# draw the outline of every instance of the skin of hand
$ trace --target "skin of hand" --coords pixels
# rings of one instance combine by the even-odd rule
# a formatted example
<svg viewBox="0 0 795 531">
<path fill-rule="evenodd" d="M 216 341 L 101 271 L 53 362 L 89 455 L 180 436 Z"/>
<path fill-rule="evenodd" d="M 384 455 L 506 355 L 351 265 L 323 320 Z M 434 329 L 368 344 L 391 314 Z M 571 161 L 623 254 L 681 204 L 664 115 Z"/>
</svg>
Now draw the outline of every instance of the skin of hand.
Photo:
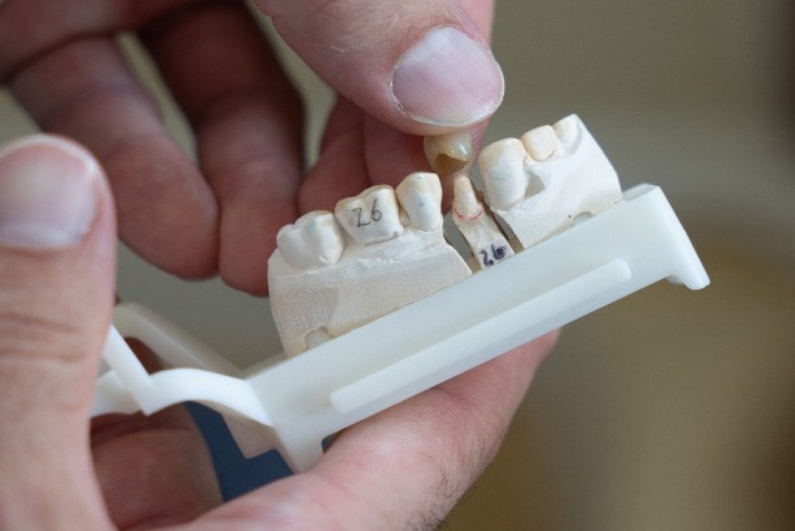
<svg viewBox="0 0 795 531">
<path fill-rule="evenodd" d="M 303 122 L 301 101 L 243 1 L 235 0 L 0 0 L 0 79 L 45 131 L 73 138 L 93 152 L 106 171 L 117 203 L 120 237 L 151 263 L 180 276 L 194 278 L 219 274 L 229 285 L 257 295 L 268 292 L 263 267 L 274 248 L 276 231 L 310 209 L 332 209 L 336 201 L 374 184 L 395 184 L 410 172 L 429 169 L 422 153 L 422 136 L 470 129 L 475 145 L 480 142 L 486 121 L 502 101 L 503 76 L 487 45 L 494 0 L 406 0 L 399 2 L 375 2 L 368 0 L 253 0 L 253 5 L 268 17 L 284 40 L 338 93 L 338 101 L 327 122 L 319 160 L 312 168 L 304 168 L 302 150 Z M 130 68 L 113 38 L 123 31 L 136 33 L 144 44 L 195 132 L 198 166 L 181 150 L 163 127 L 156 106 Z"/>
<path fill-rule="evenodd" d="M 105 416 L 90 424 L 89 413 L 95 377 L 114 302 L 115 216 L 110 187 L 98 162 L 81 146 L 63 138 L 41 135 L 13 142 L 0 152 L 0 423 L 0 529 L 57 530 L 161 529 L 301 531 L 433 530 L 492 459 L 536 368 L 556 340 L 550 334 L 343 431 L 313 470 L 271 484 L 222 505 L 208 453 L 197 430 L 182 407 L 175 407 L 153 416 Z"/>
</svg>

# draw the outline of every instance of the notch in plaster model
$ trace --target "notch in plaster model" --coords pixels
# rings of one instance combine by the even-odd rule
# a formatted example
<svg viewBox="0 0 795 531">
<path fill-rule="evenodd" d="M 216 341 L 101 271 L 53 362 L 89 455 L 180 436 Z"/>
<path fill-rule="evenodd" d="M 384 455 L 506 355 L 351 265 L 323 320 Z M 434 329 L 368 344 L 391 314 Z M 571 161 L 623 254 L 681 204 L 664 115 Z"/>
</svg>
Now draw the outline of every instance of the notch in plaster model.
<svg viewBox="0 0 795 531">
<path fill-rule="evenodd" d="M 444 239 L 440 207 L 441 189 L 437 175 L 425 173 L 410 174 L 395 190 L 379 185 L 338 203 L 334 213 L 313 211 L 278 233 L 278 248 L 268 264 L 272 311 L 288 358 L 274 365 L 241 372 L 160 317 L 137 305 L 119 305 L 104 356 L 109 369 L 98 381 L 93 413 L 155 411 L 187 399 L 202 402 L 222 412 L 244 454 L 251 456 L 276 447 L 295 471 L 308 470 L 320 457 L 325 437 L 661 279 L 668 279 L 698 290 L 710 282 L 685 232 L 659 187 L 644 184 L 621 194 L 613 168 L 579 119 L 571 116 L 554 125 L 530 131 L 521 138 L 500 141 L 485 148 L 479 159 L 485 190 L 484 202 L 465 175 L 456 179 L 452 218 L 470 246 L 472 269 Z M 147 344 L 174 368 L 148 375 L 120 335 L 137 338 Z M 510 238 L 503 234 L 491 211 L 513 232 Z"/>
</svg>

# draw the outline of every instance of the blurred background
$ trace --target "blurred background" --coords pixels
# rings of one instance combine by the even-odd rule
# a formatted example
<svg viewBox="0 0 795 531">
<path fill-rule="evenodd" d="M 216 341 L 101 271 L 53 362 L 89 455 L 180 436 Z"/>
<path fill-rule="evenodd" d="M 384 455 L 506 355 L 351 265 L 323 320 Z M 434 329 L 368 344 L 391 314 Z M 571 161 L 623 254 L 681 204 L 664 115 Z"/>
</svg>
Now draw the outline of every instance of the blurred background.
<svg viewBox="0 0 795 531">
<path fill-rule="evenodd" d="M 795 530 L 795 272 L 795 4 L 790 0 L 529 0 L 498 3 L 493 46 L 507 78 L 506 100 L 490 127 L 490 139 L 513 136 L 576 111 L 609 155 L 626 188 L 642 181 L 660 185 L 679 214 L 714 283 L 701 293 L 661 283 L 587 317 L 566 328 L 557 352 L 544 363 L 495 463 L 450 517 L 449 528 L 462 531 L 491 529 L 512 530 Z M 119 283 L 121 296 L 156 308 L 244 367 L 280 350 L 266 303 L 231 292 L 218 282 L 185 283 L 158 272 L 122 248 Z M 304 86 L 312 117 L 310 151 L 331 98 L 326 88 L 285 51 L 293 75 Z M 32 125 L 4 92 L 0 96 L 0 141 L 34 130 Z M 167 106 L 166 119 L 190 150 L 189 136 L 179 113 Z M 229 463 L 235 481 L 257 481 L 258 469 Z M 124 41 L 147 77 L 156 77 L 131 38 Z M 152 88 L 166 103 L 169 99 L 155 80 Z"/>
</svg>

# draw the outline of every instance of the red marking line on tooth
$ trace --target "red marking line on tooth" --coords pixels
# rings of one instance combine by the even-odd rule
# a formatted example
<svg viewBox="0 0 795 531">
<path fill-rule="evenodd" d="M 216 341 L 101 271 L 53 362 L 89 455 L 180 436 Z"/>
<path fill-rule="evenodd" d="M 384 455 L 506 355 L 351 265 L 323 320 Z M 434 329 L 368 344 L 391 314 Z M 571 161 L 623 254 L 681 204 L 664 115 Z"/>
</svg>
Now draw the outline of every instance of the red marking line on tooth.
<svg viewBox="0 0 795 531">
<path fill-rule="evenodd" d="M 478 213 L 472 216 L 463 216 L 453 205 L 453 214 L 458 218 L 465 221 L 475 221 L 482 217 L 483 214 L 485 210 L 481 207 Z"/>
</svg>

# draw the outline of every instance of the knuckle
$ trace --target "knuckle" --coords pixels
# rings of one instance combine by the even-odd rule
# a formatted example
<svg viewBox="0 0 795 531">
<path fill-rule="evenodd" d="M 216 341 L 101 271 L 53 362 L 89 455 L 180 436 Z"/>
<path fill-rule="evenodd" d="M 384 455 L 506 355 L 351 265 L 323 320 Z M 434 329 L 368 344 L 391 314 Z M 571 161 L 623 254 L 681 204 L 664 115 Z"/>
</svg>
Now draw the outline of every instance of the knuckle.
<svg viewBox="0 0 795 531">
<path fill-rule="evenodd" d="M 42 311 L 35 313 L 12 307 L 1 307 L 0 312 L 0 353 L 4 356 L 16 356 L 34 359 L 44 357 L 52 357 L 54 353 L 49 351 L 50 347 L 54 345 L 54 339 L 58 338 L 60 344 L 69 343 L 77 339 L 80 334 L 79 328 L 64 315 L 59 315 L 57 311 Z M 57 353 L 61 357 L 68 356 L 68 349 Z"/>
</svg>

